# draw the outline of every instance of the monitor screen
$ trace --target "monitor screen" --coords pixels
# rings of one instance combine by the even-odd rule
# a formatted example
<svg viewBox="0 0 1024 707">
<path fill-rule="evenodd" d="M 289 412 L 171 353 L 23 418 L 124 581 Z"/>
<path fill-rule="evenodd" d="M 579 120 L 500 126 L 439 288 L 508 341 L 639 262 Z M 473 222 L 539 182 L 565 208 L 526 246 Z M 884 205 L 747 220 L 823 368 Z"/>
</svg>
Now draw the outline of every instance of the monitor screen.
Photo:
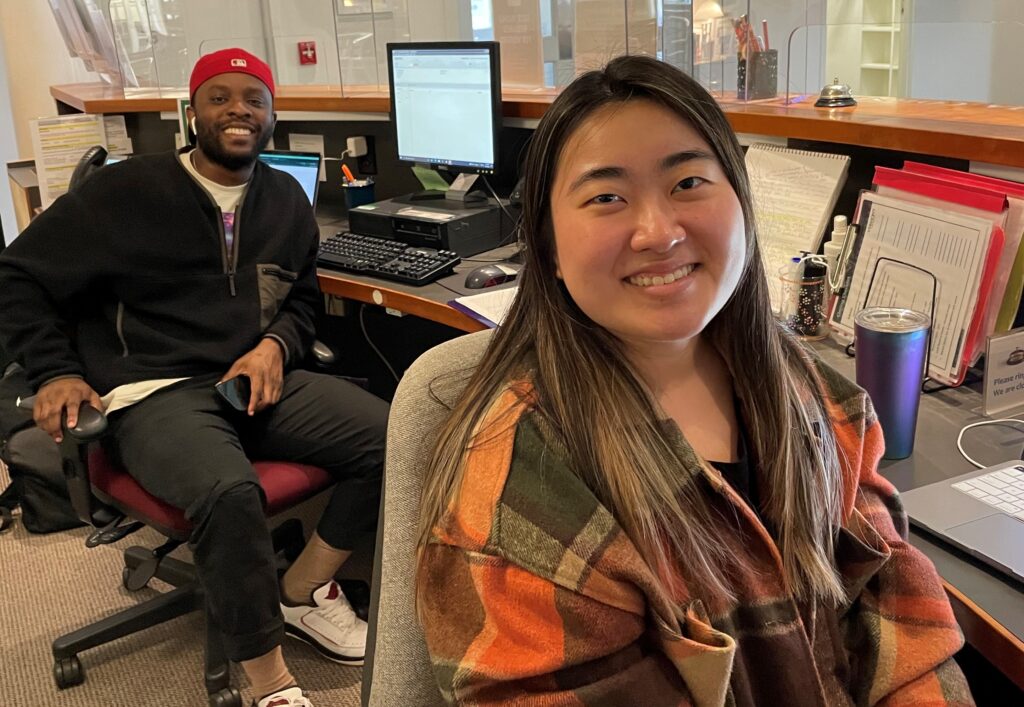
<svg viewBox="0 0 1024 707">
<path fill-rule="evenodd" d="M 494 42 L 432 42 L 388 44 L 389 78 L 391 101 L 391 117 L 396 130 L 398 155 L 401 161 L 429 164 L 460 172 L 493 174 L 497 166 L 497 140 L 501 122 L 501 89 L 498 44 Z"/>
<path fill-rule="evenodd" d="M 319 177 L 321 157 L 318 153 L 312 153 L 275 150 L 269 150 L 260 154 L 260 159 L 269 166 L 292 175 L 300 184 L 311 204 L 315 209 Z"/>
</svg>

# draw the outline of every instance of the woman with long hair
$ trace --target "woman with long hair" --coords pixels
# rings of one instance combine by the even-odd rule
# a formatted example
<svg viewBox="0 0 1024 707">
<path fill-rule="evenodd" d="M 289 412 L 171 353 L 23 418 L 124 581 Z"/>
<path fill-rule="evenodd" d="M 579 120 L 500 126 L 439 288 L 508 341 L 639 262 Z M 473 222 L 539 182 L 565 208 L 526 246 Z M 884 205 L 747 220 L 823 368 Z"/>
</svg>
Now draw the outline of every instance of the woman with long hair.
<svg viewBox="0 0 1024 707">
<path fill-rule="evenodd" d="M 717 103 L 690 77 L 655 59 L 630 55 L 577 78 L 553 103 L 537 127 L 526 157 L 521 232 L 526 260 L 516 299 L 441 430 L 425 480 L 419 536 L 417 606 L 442 693 L 451 702 L 478 704 L 699 705 L 971 704 L 970 692 L 952 657 L 963 642 L 933 566 L 906 542 L 906 522 L 894 489 L 876 471 L 882 448 L 881 432 L 865 394 L 801 347 L 772 316 L 741 148 Z"/>
</svg>

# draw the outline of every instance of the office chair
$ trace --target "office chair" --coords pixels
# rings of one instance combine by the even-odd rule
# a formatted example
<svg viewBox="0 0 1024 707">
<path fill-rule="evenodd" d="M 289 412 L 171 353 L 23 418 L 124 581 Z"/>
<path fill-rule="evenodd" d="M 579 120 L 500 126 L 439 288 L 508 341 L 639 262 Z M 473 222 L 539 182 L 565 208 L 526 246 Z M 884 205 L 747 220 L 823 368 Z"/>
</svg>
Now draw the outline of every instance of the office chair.
<svg viewBox="0 0 1024 707">
<path fill-rule="evenodd" d="M 193 527 L 182 512 L 145 491 L 127 471 L 114 463 L 99 443 L 106 431 L 106 417 L 90 406 L 82 406 L 77 426 L 69 429 L 64 422 L 64 435 L 59 449 L 72 507 L 80 520 L 96 529 L 85 540 L 87 548 L 113 543 L 148 525 L 166 537 L 167 541 L 155 549 L 133 546 L 125 550 L 121 584 L 130 591 L 138 591 L 155 577 L 173 586 L 172 590 L 58 638 L 52 643 L 54 681 L 60 690 L 82 683 L 85 677 L 78 653 L 200 609 L 206 611 L 204 595 L 192 564 L 166 556 L 189 539 Z M 317 495 L 334 483 L 330 475 L 321 468 L 283 461 L 253 461 L 253 465 L 266 497 L 265 515 L 271 517 Z M 240 692 L 230 684 L 229 664 L 218 632 L 208 613 L 204 676 L 210 707 L 242 707 Z M 296 558 L 306 543 L 300 521 L 290 519 L 272 531 L 273 549 L 289 563 Z M 310 353 L 317 366 L 326 369 L 335 362 L 335 353 L 321 342 L 315 340 Z M 19 404 L 31 408 L 35 396 L 21 400 Z"/>
<path fill-rule="evenodd" d="M 95 145 L 87 149 L 79 160 L 69 180 L 68 191 L 73 191 L 80 187 L 94 172 L 104 165 L 108 154 L 106 149 L 101 145 Z"/>
<path fill-rule="evenodd" d="M 362 707 L 389 707 L 393 705 L 416 705 L 420 707 L 439 707 L 445 704 L 432 671 L 424 636 L 415 612 L 415 584 L 417 533 L 423 474 L 439 426 L 445 419 L 487 346 L 492 330 L 486 330 L 448 341 L 426 352 L 407 369 L 393 397 L 388 426 L 384 480 L 374 562 L 368 637 L 362 688 Z"/>
<path fill-rule="evenodd" d="M 172 590 L 56 639 L 52 644 L 54 681 L 61 690 L 82 683 L 85 677 L 78 653 L 199 609 L 206 610 L 203 592 L 191 564 L 166 556 L 190 537 L 192 527 L 183 512 L 149 494 L 122 468 L 114 464 L 98 442 L 106 430 L 106 418 L 92 407 L 84 406 L 76 428 L 67 428 L 60 446 L 63 467 L 73 508 L 80 519 L 97 529 L 86 538 L 86 547 L 113 543 L 147 525 L 164 535 L 168 540 L 155 550 L 136 546 L 125 549 L 122 583 L 127 590 L 138 591 L 154 576 L 174 586 Z M 320 468 L 288 462 L 258 461 L 253 463 L 266 497 L 266 514 L 272 516 L 314 496 L 334 483 L 329 474 Z M 207 632 L 205 658 L 205 680 L 210 707 L 242 707 L 240 692 L 229 684 L 229 666 L 218 631 L 207 613 Z M 303 548 L 304 538 L 300 522 L 292 518 L 273 531 L 274 548 L 291 562 Z M 317 350 L 324 353 L 322 343 Z"/>
<path fill-rule="evenodd" d="M 147 525 L 164 535 L 168 540 L 155 550 L 134 546 L 125 550 L 122 583 L 127 590 L 138 591 L 155 576 L 173 586 L 173 590 L 58 638 L 52 644 L 54 680 L 60 690 L 82 683 L 85 677 L 78 653 L 199 609 L 206 610 L 204 595 L 191 564 L 166 556 L 190 537 L 192 526 L 181 511 L 148 494 L 125 470 L 114 464 L 98 442 L 106 430 L 106 418 L 92 407 L 84 406 L 75 428 L 65 428 L 60 451 L 71 503 L 78 518 L 97 529 L 86 538 L 86 547 L 113 543 Z M 274 461 L 256 461 L 253 465 L 266 496 L 266 515 L 272 516 L 316 495 L 334 482 L 325 470 L 305 465 Z M 207 632 L 205 656 L 205 680 L 210 707 L 241 707 L 241 694 L 229 682 L 229 666 L 219 633 L 207 612 Z M 292 519 L 273 531 L 274 548 L 290 561 L 295 559 L 305 543 L 300 521 Z M 80 160 L 69 185 L 71 191 L 79 188 L 105 162 L 106 152 L 100 145 L 88 149 Z M 335 362 L 335 354 L 320 341 L 315 341 L 310 353 L 317 366 L 327 368 Z M 20 402 L 31 407 L 32 398 Z"/>
</svg>

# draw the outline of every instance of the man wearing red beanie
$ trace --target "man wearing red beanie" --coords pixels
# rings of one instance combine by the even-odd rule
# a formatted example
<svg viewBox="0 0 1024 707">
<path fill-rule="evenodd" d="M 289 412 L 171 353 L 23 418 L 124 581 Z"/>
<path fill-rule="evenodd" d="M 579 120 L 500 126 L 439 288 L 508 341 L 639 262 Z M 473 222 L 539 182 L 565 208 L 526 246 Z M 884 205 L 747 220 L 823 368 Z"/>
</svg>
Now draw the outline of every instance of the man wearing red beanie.
<svg viewBox="0 0 1024 707">
<path fill-rule="evenodd" d="M 37 424 L 59 441 L 61 414 L 74 427 L 82 403 L 107 411 L 109 450 L 150 493 L 183 510 L 195 526 L 190 542 L 209 606 L 230 658 L 242 664 L 259 707 L 310 707 L 285 664 L 280 647 L 286 632 L 307 641 L 332 661 L 362 666 L 367 631 L 332 578 L 349 554 L 357 534 L 376 528 L 387 411 L 386 403 L 342 379 L 297 369 L 313 343 L 315 312 L 322 305 L 315 274 L 319 233 L 309 201 L 295 179 L 257 160 L 274 131 L 274 81 L 265 62 L 242 49 L 226 49 L 201 57 L 191 74 L 188 116 L 198 144 L 175 152 L 140 156 L 103 168 L 40 215 L 0 257 L 0 342 L 25 368 L 37 393 L 34 414 Z M 324 468 L 339 481 L 306 548 L 279 582 L 259 484 L 248 458 L 291 460 Z M 237 377 L 249 384 L 250 397 L 236 410 L 213 386 Z"/>
</svg>

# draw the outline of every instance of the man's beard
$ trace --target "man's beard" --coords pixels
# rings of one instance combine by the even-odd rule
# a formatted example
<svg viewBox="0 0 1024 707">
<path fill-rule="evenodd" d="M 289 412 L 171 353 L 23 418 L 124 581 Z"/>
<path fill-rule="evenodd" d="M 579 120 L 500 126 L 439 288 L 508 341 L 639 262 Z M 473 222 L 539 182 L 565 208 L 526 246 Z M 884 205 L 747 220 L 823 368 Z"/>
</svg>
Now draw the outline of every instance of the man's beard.
<svg viewBox="0 0 1024 707">
<path fill-rule="evenodd" d="M 215 131 L 196 121 L 196 126 L 198 130 L 196 137 L 197 143 L 206 157 L 211 161 L 232 172 L 250 167 L 270 141 L 273 134 L 269 131 L 261 133 L 251 152 L 244 154 L 235 154 L 227 152 L 223 149 Z"/>
</svg>

